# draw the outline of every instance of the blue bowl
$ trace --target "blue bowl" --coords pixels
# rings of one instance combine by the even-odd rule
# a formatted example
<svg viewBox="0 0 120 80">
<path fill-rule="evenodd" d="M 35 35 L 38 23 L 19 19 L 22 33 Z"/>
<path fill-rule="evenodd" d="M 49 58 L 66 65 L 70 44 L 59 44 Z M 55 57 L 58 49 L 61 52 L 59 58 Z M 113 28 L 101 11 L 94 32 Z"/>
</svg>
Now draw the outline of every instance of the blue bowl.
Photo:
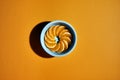
<svg viewBox="0 0 120 80">
<path fill-rule="evenodd" d="M 40 42 L 42 47 L 46 53 L 52 56 L 58 57 L 65 56 L 71 53 L 75 47 L 76 45 L 77 40 L 76 33 L 73 27 L 71 27 L 73 26 L 68 23 L 64 21 L 58 20 L 54 20 L 56 21 L 53 21 L 47 24 L 43 29 L 40 35 Z M 53 26 L 55 25 L 62 25 L 66 27 L 70 32 L 72 35 L 72 40 L 71 44 L 70 44 L 68 49 L 60 53 L 54 52 L 53 52 L 48 48 L 46 46 L 44 40 L 45 34 L 48 29 Z"/>
</svg>

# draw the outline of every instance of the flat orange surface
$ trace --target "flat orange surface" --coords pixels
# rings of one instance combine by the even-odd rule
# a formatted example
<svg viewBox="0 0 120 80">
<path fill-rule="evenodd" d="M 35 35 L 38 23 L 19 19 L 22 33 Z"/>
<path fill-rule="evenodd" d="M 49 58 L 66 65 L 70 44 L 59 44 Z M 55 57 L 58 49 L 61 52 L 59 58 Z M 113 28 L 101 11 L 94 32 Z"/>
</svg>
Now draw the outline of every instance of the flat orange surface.
<svg viewBox="0 0 120 80">
<path fill-rule="evenodd" d="M 0 0 L 0 80 L 120 80 L 120 1 L 118 0 L 58 0 L 4 0 Z M 37 55 L 31 48 L 29 41 L 30 34 L 32 30 L 35 26 L 37 24 L 44 21 L 52 21 L 54 20 L 64 20 L 68 22 L 73 25 L 77 33 L 77 43 L 76 47 L 72 53 L 67 56 L 59 58 L 43 58 Z"/>
</svg>

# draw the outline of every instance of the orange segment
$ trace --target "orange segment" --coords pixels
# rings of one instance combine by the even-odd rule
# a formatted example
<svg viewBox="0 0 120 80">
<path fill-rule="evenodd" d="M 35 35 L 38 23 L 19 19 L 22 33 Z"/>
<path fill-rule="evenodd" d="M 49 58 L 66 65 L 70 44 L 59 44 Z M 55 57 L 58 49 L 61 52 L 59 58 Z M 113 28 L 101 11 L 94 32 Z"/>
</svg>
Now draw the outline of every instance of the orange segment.
<svg viewBox="0 0 120 80">
<path fill-rule="evenodd" d="M 57 42 L 54 40 L 49 40 L 45 35 L 45 42 L 50 43 L 51 43 L 55 44 Z"/>
<path fill-rule="evenodd" d="M 48 29 L 48 32 L 49 36 L 53 38 L 54 37 L 53 32 L 53 30 L 52 30 L 54 27 L 55 26 L 51 27 Z"/>
<path fill-rule="evenodd" d="M 56 52 L 60 53 L 64 51 L 65 47 L 63 42 L 61 40 L 60 43 L 60 47 L 58 51 Z"/>
<path fill-rule="evenodd" d="M 45 42 L 45 45 L 49 48 L 54 48 L 56 45 L 56 43 L 51 43 Z"/>
<path fill-rule="evenodd" d="M 65 29 L 65 26 L 59 26 L 56 31 L 56 35 L 58 36 L 58 35 L 61 31 Z"/>
<path fill-rule="evenodd" d="M 60 37 L 62 37 L 63 34 L 69 31 L 66 29 L 62 30 L 58 35 Z"/>
<path fill-rule="evenodd" d="M 60 43 L 56 44 L 57 45 L 53 48 L 50 48 L 50 50 L 54 51 L 54 52 L 59 50 L 60 46 Z"/>
<path fill-rule="evenodd" d="M 50 40 L 52 39 L 50 39 L 46 36 L 44 37 L 45 41 L 50 42 L 55 42 L 55 39 Z"/>
<path fill-rule="evenodd" d="M 70 45 L 71 41 L 70 37 L 61 37 L 61 40 L 66 40 Z"/>
<path fill-rule="evenodd" d="M 46 37 L 50 39 L 48 40 L 54 40 L 54 38 L 49 35 L 48 30 L 46 33 Z"/>
<path fill-rule="evenodd" d="M 68 49 L 68 42 L 65 40 L 61 41 L 63 42 L 65 46 L 65 50 Z"/>
<path fill-rule="evenodd" d="M 52 28 L 53 34 L 53 36 L 57 36 L 56 33 L 57 28 L 61 26 L 57 25 Z"/>
<path fill-rule="evenodd" d="M 65 37 L 63 36 L 70 37 L 71 37 L 71 33 L 69 32 L 65 32 L 60 36 Z"/>
</svg>

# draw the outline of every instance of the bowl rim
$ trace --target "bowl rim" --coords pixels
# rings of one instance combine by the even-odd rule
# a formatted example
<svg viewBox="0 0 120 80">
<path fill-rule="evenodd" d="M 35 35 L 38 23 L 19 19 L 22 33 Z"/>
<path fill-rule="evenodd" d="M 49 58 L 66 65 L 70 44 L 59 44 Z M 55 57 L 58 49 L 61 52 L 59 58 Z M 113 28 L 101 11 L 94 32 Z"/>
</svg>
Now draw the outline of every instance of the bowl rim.
<svg viewBox="0 0 120 80">
<path fill-rule="evenodd" d="M 58 57 L 65 56 L 71 53 L 74 49 L 77 43 L 77 37 L 76 32 L 72 25 L 65 21 L 61 20 L 55 20 L 48 23 L 48 24 L 44 26 L 43 30 L 41 31 L 40 38 L 40 42 L 42 47 L 46 53 L 52 56 Z M 44 37 L 47 30 L 51 27 L 56 24 L 57 26 L 58 23 L 61 24 L 67 25 L 65 26 L 72 31 L 72 35 L 74 35 L 74 39 L 73 44 L 69 50 L 66 51 L 68 52 L 61 53 L 59 54 L 55 52 L 53 52 L 47 48 L 44 42 Z"/>
</svg>

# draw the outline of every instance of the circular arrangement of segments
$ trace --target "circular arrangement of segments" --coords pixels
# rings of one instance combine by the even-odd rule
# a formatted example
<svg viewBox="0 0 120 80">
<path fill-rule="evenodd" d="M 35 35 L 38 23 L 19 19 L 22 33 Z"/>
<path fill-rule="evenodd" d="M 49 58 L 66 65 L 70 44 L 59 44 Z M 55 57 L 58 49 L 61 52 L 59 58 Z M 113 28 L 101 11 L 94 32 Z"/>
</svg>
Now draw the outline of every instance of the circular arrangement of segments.
<svg viewBox="0 0 120 80">
<path fill-rule="evenodd" d="M 75 47 L 77 40 L 76 33 L 73 27 L 73 26 L 68 23 L 64 21 L 58 20 L 50 22 L 46 25 L 45 25 L 41 32 L 40 37 L 40 43 L 44 51 L 48 54 L 52 56 L 61 57 L 61 56 L 65 56 L 72 52 Z"/>
<path fill-rule="evenodd" d="M 68 29 L 65 28 L 65 26 L 57 25 L 55 26 L 53 26 L 49 28 L 45 35 L 45 44 L 51 51 L 55 52 L 60 53 L 68 49 L 69 45 L 71 44 L 71 40 L 72 36 Z"/>
</svg>

